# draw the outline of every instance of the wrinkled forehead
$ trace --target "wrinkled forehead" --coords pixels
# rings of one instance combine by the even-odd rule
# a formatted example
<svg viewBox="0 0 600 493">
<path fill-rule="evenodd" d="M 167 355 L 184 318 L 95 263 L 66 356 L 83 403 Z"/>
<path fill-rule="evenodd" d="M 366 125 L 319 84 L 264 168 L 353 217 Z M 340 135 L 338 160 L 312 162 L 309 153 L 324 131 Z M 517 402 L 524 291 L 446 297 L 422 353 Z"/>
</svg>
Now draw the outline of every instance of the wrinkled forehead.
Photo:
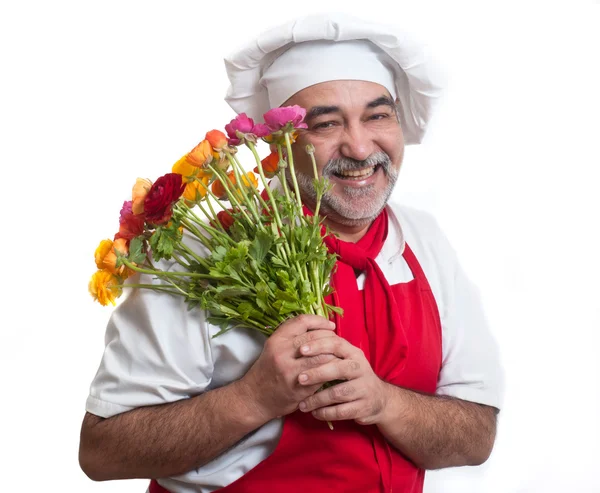
<svg viewBox="0 0 600 493">
<path fill-rule="evenodd" d="M 325 114 L 337 113 L 358 114 L 384 106 L 391 110 L 396 110 L 395 102 L 387 88 L 377 83 L 364 81 L 348 80 L 323 82 L 310 86 L 299 91 L 283 103 L 284 106 L 291 105 L 299 105 L 307 110 L 307 119 Z"/>
</svg>

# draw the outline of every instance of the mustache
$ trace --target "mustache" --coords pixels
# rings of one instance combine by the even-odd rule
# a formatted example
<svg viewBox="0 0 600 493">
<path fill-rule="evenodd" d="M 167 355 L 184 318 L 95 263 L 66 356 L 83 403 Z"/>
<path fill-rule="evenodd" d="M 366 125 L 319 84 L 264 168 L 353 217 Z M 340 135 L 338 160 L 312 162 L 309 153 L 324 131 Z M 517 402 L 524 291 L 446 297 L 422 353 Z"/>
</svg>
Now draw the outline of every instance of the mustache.
<svg viewBox="0 0 600 493">
<path fill-rule="evenodd" d="M 323 168 L 322 172 L 322 176 L 326 178 L 334 174 L 338 174 L 344 172 L 358 170 L 369 167 L 380 165 L 385 173 L 389 174 L 392 164 L 391 160 L 388 154 L 382 151 L 373 154 L 364 160 L 356 160 L 351 158 L 343 157 L 330 160 Z"/>
</svg>

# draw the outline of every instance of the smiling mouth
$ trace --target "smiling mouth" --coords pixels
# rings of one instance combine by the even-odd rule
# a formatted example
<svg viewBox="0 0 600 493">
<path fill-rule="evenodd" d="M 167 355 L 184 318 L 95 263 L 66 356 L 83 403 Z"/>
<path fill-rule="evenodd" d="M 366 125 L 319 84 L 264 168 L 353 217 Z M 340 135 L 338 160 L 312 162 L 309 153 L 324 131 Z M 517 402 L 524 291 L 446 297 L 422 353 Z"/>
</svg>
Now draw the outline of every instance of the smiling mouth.
<svg viewBox="0 0 600 493">
<path fill-rule="evenodd" d="M 332 174 L 338 178 L 346 180 L 356 180 L 356 181 L 365 179 L 373 175 L 381 167 L 381 163 L 376 165 L 358 170 L 348 170 L 340 172 L 334 173 Z"/>
</svg>

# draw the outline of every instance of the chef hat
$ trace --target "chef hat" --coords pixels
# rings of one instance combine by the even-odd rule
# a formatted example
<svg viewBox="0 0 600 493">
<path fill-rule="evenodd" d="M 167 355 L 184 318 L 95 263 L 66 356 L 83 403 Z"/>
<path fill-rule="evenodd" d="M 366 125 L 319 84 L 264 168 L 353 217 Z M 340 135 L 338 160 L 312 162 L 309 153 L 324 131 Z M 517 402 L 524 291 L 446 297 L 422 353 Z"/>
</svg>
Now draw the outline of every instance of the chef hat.
<svg viewBox="0 0 600 493">
<path fill-rule="evenodd" d="M 258 121 L 262 121 L 265 112 L 282 104 L 297 92 L 316 83 L 334 80 L 362 80 L 375 82 L 387 88 L 393 98 L 399 100 L 399 115 L 406 145 L 421 142 L 435 105 L 441 94 L 443 78 L 437 66 L 429 60 L 424 48 L 407 34 L 395 27 L 369 22 L 342 13 L 310 15 L 291 21 L 267 31 L 240 50 L 225 58 L 225 64 L 230 83 L 225 100 L 238 113 L 244 113 Z"/>
</svg>

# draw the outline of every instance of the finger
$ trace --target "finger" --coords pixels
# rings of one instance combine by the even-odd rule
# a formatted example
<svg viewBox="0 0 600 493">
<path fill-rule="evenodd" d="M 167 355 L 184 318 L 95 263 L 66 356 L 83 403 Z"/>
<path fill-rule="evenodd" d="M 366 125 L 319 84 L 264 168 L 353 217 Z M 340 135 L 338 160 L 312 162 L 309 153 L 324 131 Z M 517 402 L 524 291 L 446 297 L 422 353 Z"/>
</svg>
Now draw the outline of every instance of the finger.
<svg viewBox="0 0 600 493">
<path fill-rule="evenodd" d="M 317 409 L 339 403 L 350 402 L 358 399 L 362 397 L 362 393 L 357 388 L 354 381 L 350 381 L 337 384 L 309 396 L 299 403 L 299 409 L 303 412 L 310 412 Z"/>
<path fill-rule="evenodd" d="M 298 377 L 298 382 L 302 385 L 311 385 L 328 382 L 339 379 L 346 380 L 350 380 L 361 376 L 361 364 L 358 360 L 348 359 L 343 360 L 336 357 L 336 359 L 318 367 L 302 371 Z"/>
<path fill-rule="evenodd" d="M 293 345 L 295 349 L 299 350 L 302 347 L 306 345 L 310 342 L 327 337 L 331 337 L 336 334 L 331 330 L 326 330 L 318 329 L 316 330 L 311 330 L 300 335 L 295 337 L 293 341 Z M 302 354 L 298 351 L 298 357 L 302 357 Z"/>
<path fill-rule="evenodd" d="M 313 356 L 319 354 L 333 354 L 340 358 L 349 358 L 357 355 L 360 350 L 341 337 L 337 336 L 335 337 L 323 338 L 319 338 L 312 341 L 308 342 L 300 347 L 300 353 L 305 356 Z"/>
<path fill-rule="evenodd" d="M 311 357 L 302 357 L 298 359 L 300 367 L 300 371 L 306 370 L 320 366 L 330 362 L 335 359 L 339 359 L 336 356 L 328 354 L 322 354 Z"/>
<path fill-rule="evenodd" d="M 324 421 L 335 421 L 356 419 L 361 415 L 360 410 L 360 406 L 358 402 L 352 402 L 348 403 L 344 403 L 332 406 L 324 407 L 313 411 L 312 413 L 315 418 Z"/>
<path fill-rule="evenodd" d="M 288 320 L 280 325 L 276 330 L 274 334 L 275 334 L 289 338 L 293 338 L 303 334 L 310 330 L 320 329 L 331 331 L 335 329 L 335 323 L 321 316 L 309 314 L 303 314 Z"/>
</svg>

